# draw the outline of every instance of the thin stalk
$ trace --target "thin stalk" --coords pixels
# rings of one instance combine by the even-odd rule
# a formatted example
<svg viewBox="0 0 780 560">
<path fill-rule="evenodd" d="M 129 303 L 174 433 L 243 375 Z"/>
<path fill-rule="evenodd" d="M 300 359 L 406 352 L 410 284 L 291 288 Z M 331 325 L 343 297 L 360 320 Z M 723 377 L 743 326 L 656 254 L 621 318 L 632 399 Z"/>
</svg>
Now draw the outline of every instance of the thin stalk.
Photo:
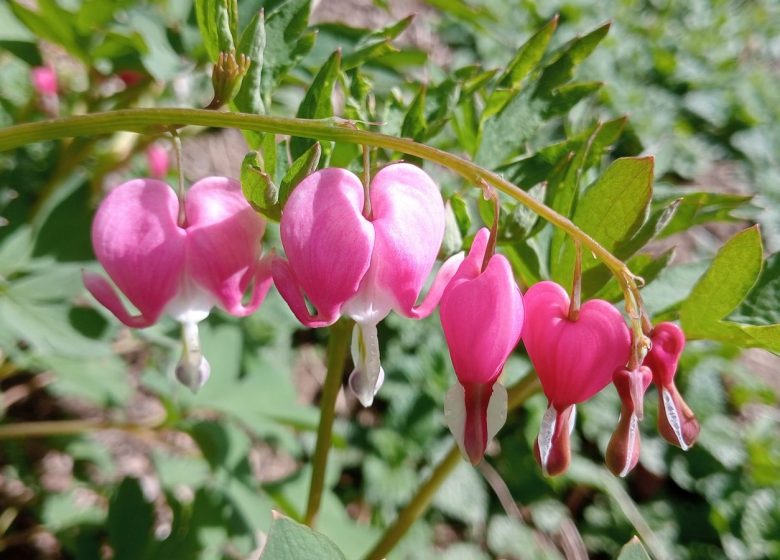
<svg viewBox="0 0 780 560">
<path fill-rule="evenodd" d="M 316 518 L 319 511 L 323 489 L 328 456 L 332 440 L 332 429 L 335 416 L 335 405 L 340 388 L 350 342 L 350 333 L 353 321 L 342 319 L 331 327 L 327 354 L 327 371 L 320 403 L 320 420 L 318 428 L 315 452 L 312 463 L 312 472 L 306 512 L 304 520 L 307 526 L 313 527 Z"/>
<path fill-rule="evenodd" d="M 575 321 L 578 319 L 581 302 L 582 259 L 581 242 L 575 238 L 574 242 L 575 246 L 575 263 L 570 304 L 568 314 L 568 319 L 571 321 Z"/>
<path fill-rule="evenodd" d="M 488 186 L 483 189 L 484 197 L 492 201 L 494 214 L 486 249 L 480 271 L 485 272 L 491 258 L 495 253 L 495 249 L 497 241 L 498 230 L 500 210 L 500 202 L 497 193 L 490 187 Z"/>
<path fill-rule="evenodd" d="M 372 216 L 371 202 L 370 197 L 370 179 L 371 181 L 370 172 L 370 147 L 364 144 L 362 147 L 363 175 L 364 201 L 363 212 L 362 210 L 363 215 L 366 219 L 370 220 Z"/>
<path fill-rule="evenodd" d="M 426 510 L 438 490 L 449 475 L 461 461 L 461 453 L 454 443 L 443 459 L 439 462 L 411 500 L 399 513 L 394 523 L 388 527 L 379 541 L 365 556 L 363 560 L 382 560 L 388 554 L 407 532 L 412 525 Z M 508 406 L 510 410 L 518 407 L 541 388 L 536 374 L 529 374 L 508 390 Z"/>
<path fill-rule="evenodd" d="M 459 156 L 407 139 L 356 129 L 350 121 L 336 118 L 315 120 L 251 114 L 218 112 L 200 109 L 158 108 L 109 111 L 16 125 L 0 130 L 0 152 L 30 143 L 67 137 L 100 135 L 122 130 L 144 133 L 167 131 L 172 127 L 190 125 L 239 129 L 325 140 L 362 144 L 401 152 L 434 162 L 450 169 L 475 185 L 485 182 L 513 198 L 582 243 L 611 270 L 626 293 L 638 293 L 635 278 L 625 264 L 572 222 L 507 180 Z"/>
<path fill-rule="evenodd" d="M 141 423 L 123 422 L 115 422 L 104 420 L 91 420 L 87 419 L 77 420 L 22 422 L 0 425 L 0 440 L 10 439 L 72 435 L 88 432 L 115 429 L 132 432 L 151 430 L 160 426 L 165 420 L 165 413 Z"/>
<path fill-rule="evenodd" d="M 186 193 L 183 171 L 183 152 L 181 139 L 177 131 L 174 129 L 171 133 L 175 156 L 178 179 L 178 184 L 177 195 L 179 202 L 179 208 L 177 222 L 179 226 L 183 228 L 187 226 L 187 221 L 185 205 Z"/>
</svg>

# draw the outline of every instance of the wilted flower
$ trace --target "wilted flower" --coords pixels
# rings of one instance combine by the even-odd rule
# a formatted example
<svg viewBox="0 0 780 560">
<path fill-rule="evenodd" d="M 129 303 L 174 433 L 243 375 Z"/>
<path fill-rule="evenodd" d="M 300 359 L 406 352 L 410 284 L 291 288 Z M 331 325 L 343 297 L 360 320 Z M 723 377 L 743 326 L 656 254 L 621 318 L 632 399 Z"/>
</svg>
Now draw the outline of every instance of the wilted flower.
<svg viewBox="0 0 780 560">
<path fill-rule="evenodd" d="M 413 165 L 400 163 L 388 166 L 378 172 L 370 184 L 370 215 L 364 216 L 364 187 L 354 174 L 344 169 L 328 168 L 314 173 L 302 181 L 291 194 L 283 210 L 280 223 L 282 244 L 288 259 L 274 258 L 273 275 L 277 288 L 298 319 L 309 327 L 321 327 L 333 324 L 343 313 L 356 321 L 352 349 L 355 369 L 350 378 L 350 387 L 364 406 L 370 405 L 383 380 L 377 335 L 377 324 L 392 310 L 411 318 L 420 318 L 429 315 L 437 304 L 444 288 L 462 259 L 462 255 L 452 257 L 442 266 L 425 299 L 418 307 L 415 303 L 436 259 L 444 232 L 444 206 L 439 190 L 427 174 Z M 307 300 L 316 309 L 313 315 L 307 307 Z"/>
<path fill-rule="evenodd" d="M 544 415 L 536 446 L 537 457 L 546 475 L 556 475 L 565 471 L 570 461 L 569 436 L 574 424 L 575 405 L 592 397 L 607 385 L 612 379 L 613 372 L 627 363 L 630 353 L 631 339 L 629 331 L 619 311 L 607 301 L 591 300 L 583 304 L 575 321 L 569 318 L 570 299 L 565 290 L 555 282 L 543 281 L 532 286 L 525 295 L 526 321 L 523 338 L 530 358 L 538 374 L 550 406 Z"/>
<path fill-rule="evenodd" d="M 165 312 L 183 325 L 184 350 L 177 371 L 178 379 L 193 390 L 200 388 L 209 376 L 209 367 L 200 350 L 197 323 L 206 318 L 214 305 L 219 305 L 233 315 L 242 316 L 257 310 L 271 284 L 270 267 L 266 260 L 260 260 L 262 236 L 265 224 L 244 199 L 239 182 L 225 177 L 208 177 L 196 182 L 187 193 L 181 222 L 179 202 L 172 188 L 164 182 L 150 179 L 131 180 L 114 189 L 99 206 L 92 227 L 93 247 L 98 260 L 116 285 L 140 313 L 131 316 L 110 283 L 97 273 L 84 272 L 84 283 L 92 295 L 126 325 L 137 328 L 149 327 Z M 242 303 L 244 293 L 251 283 L 253 288 L 248 304 Z"/>
<path fill-rule="evenodd" d="M 503 255 L 497 254 L 492 255 L 483 270 L 483 263 L 488 244 L 489 230 L 482 228 L 476 236 L 470 251 L 445 289 L 440 302 L 440 318 L 452 361 L 459 383 L 448 392 L 445 404 L 445 415 L 448 424 L 462 451 L 474 465 L 482 459 L 488 442 L 505 422 L 507 409 L 507 392 L 497 381 L 508 357 L 520 339 L 524 320 L 523 299 L 513 277 L 511 266 Z"/>
<path fill-rule="evenodd" d="M 685 450 L 693 444 L 698 436 L 700 428 L 695 416 L 677 390 L 674 381 L 679 360 L 685 345 L 685 334 L 675 323 L 663 322 L 655 326 L 650 336 L 652 345 L 643 363 L 652 371 L 653 382 L 658 388 L 659 398 L 658 429 L 662 436 L 671 443 Z"/>
</svg>

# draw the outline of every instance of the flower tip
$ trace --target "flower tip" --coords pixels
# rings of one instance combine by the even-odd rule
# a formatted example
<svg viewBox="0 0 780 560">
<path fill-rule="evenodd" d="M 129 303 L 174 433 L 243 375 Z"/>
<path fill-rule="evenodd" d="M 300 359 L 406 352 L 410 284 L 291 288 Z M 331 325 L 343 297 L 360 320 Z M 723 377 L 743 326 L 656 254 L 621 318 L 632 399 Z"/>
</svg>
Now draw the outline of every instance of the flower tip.
<svg viewBox="0 0 780 560">
<path fill-rule="evenodd" d="M 552 404 L 544 414 L 539 434 L 534 445 L 534 455 L 545 476 L 553 477 L 564 473 L 568 468 L 571 459 L 570 446 L 570 435 L 574 426 L 576 414 L 575 405 L 570 405 L 559 412 Z"/>
<path fill-rule="evenodd" d="M 695 416 L 673 384 L 668 387 L 659 389 L 659 403 L 658 426 L 659 433 L 670 443 L 677 446 L 686 451 L 695 443 L 700 431 L 700 426 Z"/>
<path fill-rule="evenodd" d="M 203 387 L 210 377 L 210 365 L 206 358 L 201 355 L 200 360 L 197 364 L 193 364 L 185 358 L 182 358 L 177 365 L 175 372 L 177 380 L 183 385 L 189 388 L 195 394 Z"/>
<path fill-rule="evenodd" d="M 350 374 L 349 381 L 349 388 L 364 408 L 372 406 L 376 394 L 383 383 L 385 374 L 383 368 L 379 367 L 379 376 L 373 384 L 366 374 L 361 369 L 356 369 Z"/>
</svg>

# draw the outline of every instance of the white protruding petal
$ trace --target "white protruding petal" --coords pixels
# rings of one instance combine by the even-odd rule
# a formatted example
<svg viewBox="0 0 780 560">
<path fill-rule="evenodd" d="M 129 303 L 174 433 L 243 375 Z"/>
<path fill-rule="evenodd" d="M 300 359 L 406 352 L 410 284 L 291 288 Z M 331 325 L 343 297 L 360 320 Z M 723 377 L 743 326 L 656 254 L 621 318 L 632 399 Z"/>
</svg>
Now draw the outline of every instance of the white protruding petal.
<svg viewBox="0 0 780 560">
<path fill-rule="evenodd" d="M 458 382 L 449 389 L 445 396 L 444 411 L 445 421 L 455 440 L 463 456 L 467 457 L 464 441 L 466 415 L 465 404 L 465 392 L 462 386 Z"/>
<path fill-rule="evenodd" d="M 668 421 L 683 451 L 687 451 L 688 447 L 684 439 L 682 432 L 682 428 L 679 415 L 673 398 L 670 392 L 663 388 L 660 389 L 663 404 Z"/>
<path fill-rule="evenodd" d="M 210 375 L 210 365 L 203 355 L 200 345 L 197 322 L 186 322 L 182 324 L 182 355 L 176 367 L 175 373 L 178 380 L 195 393 L 205 384 Z"/>
<path fill-rule="evenodd" d="M 488 404 L 487 413 L 487 437 L 488 441 L 493 439 L 506 422 L 508 407 L 508 395 L 505 387 L 499 383 L 495 383 L 492 388 L 492 393 Z"/>
<path fill-rule="evenodd" d="M 355 368 L 349 377 L 349 387 L 364 407 L 369 407 L 373 402 L 374 397 L 384 381 L 384 372 L 381 367 L 376 323 L 356 323 L 353 332 L 351 349 L 353 361 Z"/>
<path fill-rule="evenodd" d="M 552 442 L 555 431 L 557 420 L 557 412 L 554 407 L 550 406 L 545 412 L 542 419 L 538 440 L 539 451 L 542 466 L 547 465 L 552 446 Z"/>
<path fill-rule="evenodd" d="M 630 416 L 627 446 L 628 453 L 626 455 L 626 462 L 622 470 L 619 475 L 621 477 L 625 477 L 631 470 L 634 463 L 634 456 L 636 441 L 638 434 L 638 419 L 635 413 Z"/>
<path fill-rule="evenodd" d="M 217 303 L 214 297 L 210 293 L 199 286 L 193 281 L 185 275 L 185 279 L 183 280 L 178 293 L 167 305 L 165 311 L 175 320 L 185 324 L 191 323 L 195 324 L 207 318 L 212 307 Z"/>
<path fill-rule="evenodd" d="M 569 435 L 571 435 L 572 434 L 575 427 L 576 423 L 577 410 L 576 405 L 571 405 L 571 412 L 569 420 Z"/>
</svg>

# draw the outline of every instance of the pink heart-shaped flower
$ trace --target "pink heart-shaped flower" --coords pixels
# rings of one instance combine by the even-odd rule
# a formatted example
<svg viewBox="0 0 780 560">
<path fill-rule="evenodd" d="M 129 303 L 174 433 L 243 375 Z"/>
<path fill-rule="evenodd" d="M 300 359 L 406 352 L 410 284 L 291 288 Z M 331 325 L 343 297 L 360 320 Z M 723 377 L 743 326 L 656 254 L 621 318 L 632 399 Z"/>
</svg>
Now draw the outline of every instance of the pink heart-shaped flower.
<svg viewBox="0 0 780 560">
<path fill-rule="evenodd" d="M 614 371 L 626 364 L 630 356 L 631 336 L 620 312 L 611 304 L 602 300 L 589 300 L 581 306 L 577 320 L 573 321 L 568 318 L 570 300 L 565 290 L 555 282 L 545 281 L 533 285 L 525 295 L 526 314 L 524 336 L 525 346 L 539 376 L 545 393 L 552 406 L 559 410 L 590 398 L 611 382 Z"/>
</svg>

